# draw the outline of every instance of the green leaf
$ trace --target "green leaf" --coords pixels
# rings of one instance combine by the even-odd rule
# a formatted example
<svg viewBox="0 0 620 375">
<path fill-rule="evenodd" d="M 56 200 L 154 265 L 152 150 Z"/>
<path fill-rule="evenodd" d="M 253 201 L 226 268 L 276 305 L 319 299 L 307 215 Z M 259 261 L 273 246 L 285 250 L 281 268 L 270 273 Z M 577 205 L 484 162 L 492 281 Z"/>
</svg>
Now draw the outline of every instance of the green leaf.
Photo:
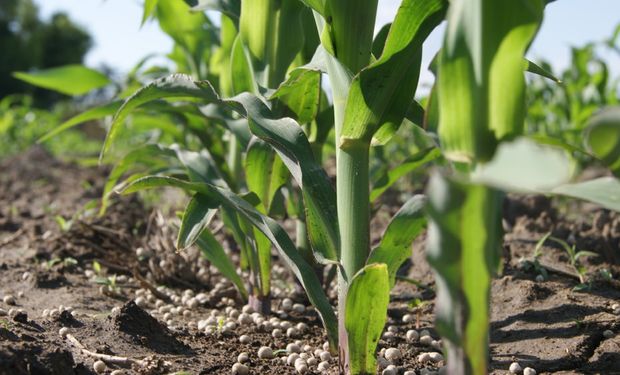
<svg viewBox="0 0 620 375">
<path fill-rule="evenodd" d="M 343 127 L 338 144 L 342 145 L 349 140 L 364 140 L 370 142 L 371 138 L 380 127 L 385 126 L 397 129 L 404 117 L 413 99 L 419 78 L 422 48 L 422 44 L 431 31 L 442 21 L 447 4 L 446 0 L 404 0 L 390 29 L 381 58 L 359 73 L 352 82 L 347 101 Z"/>
<path fill-rule="evenodd" d="M 230 68 L 231 72 L 233 94 L 238 94 L 243 92 L 258 93 L 259 91 L 252 64 L 250 54 L 239 34 L 232 45 Z"/>
<path fill-rule="evenodd" d="M 14 72 L 13 75 L 16 78 L 36 86 L 56 91 L 69 95 L 80 95 L 85 94 L 94 89 L 103 87 L 107 85 L 111 82 L 108 77 L 97 71 L 81 65 L 68 65 L 64 66 L 29 72 Z"/>
<path fill-rule="evenodd" d="M 143 13 L 142 19 L 141 22 L 141 26 L 152 16 L 157 6 L 158 0 L 144 0 Z"/>
<path fill-rule="evenodd" d="M 217 212 L 217 205 L 207 197 L 200 194 L 195 194 L 190 200 L 184 211 L 177 239 L 177 243 L 176 246 L 178 250 L 183 250 L 194 244 L 201 234 L 209 225 Z"/>
<path fill-rule="evenodd" d="M 170 177 L 148 176 L 133 182 L 124 189 L 122 193 L 126 194 L 144 189 L 162 187 L 175 187 L 203 194 L 236 212 L 263 233 L 270 241 L 278 251 L 282 258 L 298 279 L 306 291 L 310 302 L 315 306 L 327 330 L 329 339 L 331 343 L 337 342 L 337 321 L 333 310 L 323 290 L 320 282 L 312 266 L 307 263 L 298 251 L 286 232 L 277 222 L 261 213 L 249 203 L 228 190 L 206 183 L 193 183 Z"/>
<path fill-rule="evenodd" d="M 175 157 L 174 151 L 159 145 L 154 145 L 150 144 L 131 151 L 122 158 L 113 168 L 108 177 L 104 186 L 100 211 L 100 216 L 105 212 L 110 203 L 110 195 L 123 175 L 131 169 L 138 169 L 139 166 L 143 166 L 143 169 L 149 170 L 151 174 L 156 169 L 170 166 L 171 162 Z"/>
<path fill-rule="evenodd" d="M 325 2 L 328 0 L 299 0 L 301 1 L 309 7 L 321 15 L 325 15 Z"/>
<path fill-rule="evenodd" d="M 310 122 L 317 116 L 321 97 L 321 72 L 317 70 L 313 70 L 301 68 L 295 68 L 290 74 L 287 80 L 281 84 L 275 92 L 271 95 L 270 99 L 278 98 L 282 102 L 295 113 L 298 123 L 305 124 Z"/>
<path fill-rule="evenodd" d="M 211 44 L 215 42 L 216 38 L 213 27 L 211 22 L 204 13 L 191 12 L 189 6 L 182 1 L 178 0 L 157 1 L 157 17 L 161 29 L 172 38 L 179 47 L 192 58 L 192 64 L 198 65 L 204 57 L 204 53 L 209 50 Z M 198 74 L 197 67 L 194 67 L 195 73 Z"/>
<path fill-rule="evenodd" d="M 243 298 L 247 300 L 248 293 L 244 284 L 240 277 L 237 273 L 233 264 L 219 242 L 207 227 L 200 235 L 197 239 L 196 244 L 208 261 L 217 268 L 219 272 L 233 283 Z"/>
<path fill-rule="evenodd" d="M 551 72 L 531 61 L 527 59 L 526 60 L 526 70 L 531 73 L 541 76 L 557 83 L 562 83 L 562 81 L 554 76 Z"/>
<path fill-rule="evenodd" d="M 393 168 L 388 169 L 373 185 L 370 195 L 370 201 L 373 202 L 378 198 L 399 179 L 403 176 L 440 157 L 441 155 L 441 150 L 435 147 L 431 147 L 423 150 L 411 156 L 400 164 Z"/>
<path fill-rule="evenodd" d="M 605 208 L 620 212 L 620 181 L 612 177 L 602 177 L 592 180 L 558 186 L 551 190 L 551 193 L 580 199 L 592 202 L 600 205 Z"/>
<path fill-rule="evenodd" d="M 525 100 L 524 55 L 537 31 L 542 20 L 544 5 L 542 0 L 453 0 L 447 17 L 448 23 L 440 55 L 438 76 L 439 126 L 439 135 L 446 157 L 455 161 L 464 162 L 487 161 L 493 156 L 498 140 L 519 135 L 523 132 L 525 112 Z"/>
<path fill-rule="evenodd" d="M 90 109 L 71 118 L 59 125 L 51 131 L 47 133 L 36 141 L 39 143 L 43 142 L 53 137 L 62 132 L 85 122 L 113 115 L 120 107 L 122 105 L 122 101 L 114 101 L 107 104 Z"/>
<path fill-rule="evenodd" d="M 490 290 L 492 276 L 499 267 L 500 262 L 502 238 L 501 215 L 503 195 L 499 192 L 481 185 L 474 185 L 462 183 L 435 173 L 431 177 L 427 190 L 428 194 L 427 212 L 430 217 L 426 252 L 428 261 L 435 272 L 437 285 L 436 328 L 441 335 L 447 352 L 448 373 L 463 374 L 487 374 Z"/>
<path fill-rule="evenodd" d="M 387 309 L 389 301 L 389 293 L 390 287 L 387 264 L 369 264 L 362 268 L 352 279 L 347 291 L 344 320 L 348 341 L 348 351 L 350 370 L 350 374 L 371 374 L 376 372 L 376 357 L 375 353 L 377 344 L 383 330 L 387 317 Z"/>
<path fill-rule="evenodd" d="M 147 102 L 162 98 L 179 97 L 193 97 L 209 103 L 217 103 L 226 105 L 244 117 L 248 118 L 251 132 L 268 143 L 274 148 L 301 188 L 306 206 L 306 220 L 311 244 L 317 258 L 321 262 L 338 260 L 339 238 L 335 192 L 329 178 L 321 166 L 315 160 L 311 146 L 301 127 L 292 118 L 276 118 L 267 105 L 251 93 L 244 93 L 229 99 L 221 100 L 208 81 L 194 81 L 189 76 L 177 74 L 157 80 L 141 89 L 129 98 L 118 111 L 109 130 L 102 152 L 102 157 L 118 134 L 119 128 L 130 111 Z"/>
<path fill-rule="evenodd" d="M 616 177 L 620 176 L 620 106 L 604 108 L 592 117 L 585 132 L 585 142 L 591 153 L 603 162 L 612 172 Z"/>
<path fill-rule="evenodd" d="M 100 157 L 103 158 L 104 154 L 110 149 L 111 145 L 117 136 L 121 125 L 132 110 L 148 102 L 163 98 L 196 97 L 201 98 L 210 103 L 219 99 L 212 87 L 208 84 L 210 89 L 204 90 L 193 81 L 191 77 L 181 74 L 177 74 L 159 79 L 142 88 L 125 100 L 123 104 L 116 113 L 105 140 Z"/>
<path fill-rule="evenodd" d="M 184 0 L 190 6 L 192 11 L 218 11 L 225 14 L 233 19 L 238 20 L 240 15 L 240 0 Z"/>
<path fill-rule="evenodd" d="M 568 153 L 561 148 L 538 144 L 530 139 L 526 138 L 517 138 L 515 141 L 502 143 L 491 161 L 485 164 L 478 165 L 471 175 L 472 182 L 492 186 L 507 191 L 525 193 L 545 193 L 558 186 L 567 183 L 575 173 L 575 164 Z"/>
<path fill-rule="evenodd" d="M 272 200 L 279 189 L 286 184 L 288 174 L 282 163 L 277 158 L 272 148 L 265 142 L 255 137 L 250 144 L 247 151 L 245 161 L 246 182 L 249 190 L 257 194 L 260 199 L 262 207 L 258 210 L 265 213 L 270 213 Z"/>
<path fill-rule="evenodd" d="M 411 246 L 413 242 L 426 226 L 426 219 L 424 209 L 426 202 L 426 197 L 422 195 L 415 195 L 404 204 L 401 208 L 394 216 L 386 229 L 378 246 L 372 250 L 366 264 L 379 263 L 383 263 L 387 264 L 390 283 L 390 289 L 394 285 L 397 270 L 407 258 L 411 257 Z"/>
<path fill-rule="evenodd" d="M 410 122 L 419 128 L 424 125 L 425 112 L 424 108 L 418 102 L 414 100 L 409 107 L 404 119 L 399 123 L 388 123 L 379 128 L 373 136 L 371 146 L 379 146 L 387 144 L 404 123 Z"/>
</svg>

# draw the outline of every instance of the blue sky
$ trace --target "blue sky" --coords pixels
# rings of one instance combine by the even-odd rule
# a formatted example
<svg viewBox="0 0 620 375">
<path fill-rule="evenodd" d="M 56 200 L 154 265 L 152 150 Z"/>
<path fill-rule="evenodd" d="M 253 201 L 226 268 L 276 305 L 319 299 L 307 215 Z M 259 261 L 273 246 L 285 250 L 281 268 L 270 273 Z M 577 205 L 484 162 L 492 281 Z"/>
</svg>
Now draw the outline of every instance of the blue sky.
<svg viewBox="0 0 620 375">
<path fill-rule="evenodd" d="M 56 11 L 65 11 L 78 23 L 88 29 L 95 39 L 95 45 L 86 58 L 86 64 L 92 67 L 97 67 L 104 63 L 122 72 L 126 72 L 142 57 L 151 53 L 167 53 L 171 47 L 171 42 L 159 29 L 156 23 L 149 23 L 140 28 L 142 2 L 138 0 L 34 0 L 40 8 L 43 17 L 48 17 Z M 581 45 L 589 41 L 598 41 L 610 36 L 616 25 L 620 23 L 620 0 L 558 0 L 548 5 L 543 25 L 529 53 L 530 58 L 544 58 L 553 62 L 555 68 L 563 68 L 568 64 L 571 45 Z M 378 26 L 388 22 L 395 14 L 399 1 L 393 0 L 379 0 Z M 431 36 L 425 45 L 424 62 L 428 63 L 441 43 L 443 28 L 439 28 Z M 620 73 L 620 59 L 610 54 L 603 56 L 611 62 L 616 74 Z M 425 73 L 422 78 L 422 82 L 430 82 L 430 74 Z"/>
</svg>

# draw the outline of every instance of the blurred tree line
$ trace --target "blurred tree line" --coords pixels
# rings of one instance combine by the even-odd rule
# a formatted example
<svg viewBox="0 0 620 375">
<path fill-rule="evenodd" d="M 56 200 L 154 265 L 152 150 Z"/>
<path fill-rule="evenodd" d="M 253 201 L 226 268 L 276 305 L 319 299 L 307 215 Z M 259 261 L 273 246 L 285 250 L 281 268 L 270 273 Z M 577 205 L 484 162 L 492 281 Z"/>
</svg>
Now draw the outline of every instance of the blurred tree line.
<svg viewBox="0 0 620 375">
<path fill-rule="evenodd" d="M 64 13 L 60 12 L 53 15 L 49 21 L 40 20 L 38 7 L 30 0 L 0 0 L 0 98 L 13 94 L 33 94 L 35 105 L 47 107 L 61 96 L 50 91 L 38 89 L 13 78 L 11 73 L 15 71 L 26 71 L 34 69 L 42 69 L 69 64 L 77 64 L 82 63 L 84 57 L 93 44 L 92 38 L 84 29 L 77 25 Z"/>
</svg>

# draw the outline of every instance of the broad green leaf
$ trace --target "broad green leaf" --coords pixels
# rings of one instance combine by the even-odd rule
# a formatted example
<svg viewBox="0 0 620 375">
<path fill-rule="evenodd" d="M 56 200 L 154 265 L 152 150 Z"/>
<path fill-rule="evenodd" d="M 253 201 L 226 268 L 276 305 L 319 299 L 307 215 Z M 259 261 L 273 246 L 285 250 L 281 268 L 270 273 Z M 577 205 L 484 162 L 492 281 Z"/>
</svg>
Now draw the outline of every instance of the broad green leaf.
<svg viewBox="0 0 620 375">
<path fill-rule="evenodd" d="M 383 51 L 388 34 L 390 30 L 392 23 L 384 24 L 379 31 L 375 36 L 373 42 L 372 51 L 374 58 L 379 58 Z"/>
<path fill-rule="evenodd" d="M 144 0 L 143 10 L 143 14 L 141 22 L 141 26 L 152 16 L 157 6 L 158 0 Z"/>
<path fill-rule="evenodd" d="M 299 1 L 274 1 L 279 7 L 268 22 L 276 22 L 277 27 L 274 31 L 275 35 L 273 47 L 273 55 L 268 79 L 266 82 L 266 87 L 275 88 L 284 80 L 289 69 L 298 54 L 304 46 L 305 39 L 303 25 L 301 17 L 305 6 Z"/>
<path fill-rule="evenodd" d="M 126 100 L 116 113 L 105 140 L 101 155 L 101 159 L 108 150 L 109 150 L 119 131 L 121 125 L 132 110 L 148 102 L 163 98 L 193 97 L 197 97 L 209 102 L 213 102 L 219 99 L 216 93 L 208 83 L 210 89 L 204 90 L 192 80 L 188 75 L 176 74 L 159 79 L 144 87 L 139 90 Z"/>
<path fill-rule="evenodd" d="M 207 11 L 209 10 L 218 11 L 225 14 L 233 19 L 238 20 L 240 15 L 240 0 L 184 0 L 190 6 L 192 11 Z"/>
<path fill-rule="evenodd" d="M 531 61 L 526 59 L 526 70 L 531 73 L 541 76 L 557 83 L 561 83 L 561 80 L 555 77 L 551 72 Z"/>
<path fill-rule="evenodd" d="M 299 0 L 302 2 L 312 9 L 318 13 L 318 14 L 323 15 L 325 14 L 325 4 L 327 0 Z"/>
<path fill-rule="evenodd" d="M 231 65 L 231 54 L 235 42 L 237 38 L 237 28 L 233 22 L 232 19 L 225 15 L 221 15 L 220 36 L 220 45 L 211 56 L 209 64 L 209 73 L 219 77 L 219 85 L 218 89 L 220 94 L 225 97 L 233 96 L 233 79 Z"/>
<path fill-rule="evenodd" d="M 502 238 L 501 215 L 503 195 L 499 192 L 480 185 L 470 185 L 444 177 L 436 172 L 432 177 L 427 188 L 428 196 L 427 210 L 430 217 L 426 252 L 428 261 L 435 272 L 437 287 L 436 328 L 442 337 L 447 353 L 446 361 L 449 374 L 486 374 L 488 357 L 490 288 L 492 276 L 499 267 L 500 262 Z"/>
<path fill-rule="evenodd" d="M 489 185 L 507 191 L 525 193 L 543 193 L 548 192 L 555 187 L 566 183 L 573 177 L 575 170 L 575 164 L 568 153 L 563 149 L 556 147 L 541 145 L 527 138 L 517 138 L 515 141 L 502 143 L 491 161 L 485 164 L 478 165 L 471 175 L 471 180 L 476 183 Z"/>
<path fill-rule="evenodd" d="M 615 176 L 620 176 L 620 106 L 609 107 L 602 110 L 592 117 L 585 132 L 585 143 L 590 151 L 607 166 L 608 166 Z"/>
<path fill-rule="evenodd" d="M 395 282 L 396 273 L 405 260 L 411 256 L 411 247 L 413 242 L 426 226 L 426 220 L 424 208 L 426 201 L 426 197 L 422 195 L 415 195 L 404 204 L 394 216 L 383 234 L 380 244 L 372 250 L 366 264 L 379 263 L 385 263 L 388 269 L 390 288 L 394 286 Z"/>
<path fill-rule="evenodd" d="M 245 92 L 231 99 L 221 100 L 208 81 L 194 81 L 188 76 L 179 74 L 157 80 L 141 89 L 128 99 L 118 111 L 110 128 L 102 152 L 102 157 L 115 139 L 124 120 L 131 111 L 141 105 L 157 99 L 176 97 L 191 97 L 202 100 L 207 103 L 225 104 L 244 117 L 248 118 L 251 132 L 268 143 L 274 148 L 301 188 L 306 206 L 306 221 L 312 247 L 318 260 L 323 262 L 337 260 L 339 245 L 339 236 L 337 226 L 336 199 L 335 192 L 327 174 L 315 160 L 311 146 L 301 127 L 292 118 L 276 118 L 267 105 L 254 95 Z"/>
<path fill-rule="evenodd" d="M 380 127 L 373 136 L 371 146 L 379 146 L 387 144 L 404 123 L 408 121 L 419 127 L 424 126 L 425 110 L 415 99 L 410 105 L 405 115 L 405 118 L 399 123 L 387 123 Z"/>
<path fill-rule="evenodd" d="M 181 66 L 188 66 L 192 73 L 201 76 L 205 75 L 200 66 L 207 57 L 213 44 L 215 44 L 217 39 L 212 23 L 204 13 L 191 12 L 189 7 L 184 1 L 176 0 L 157 1 L 157 17 L 161 29 L 173 39 L 176 43 L 175 48 L 179 54 L 179 61 Z"/>
<path fill-rule="evenodd" d="M 294 112 L 299 123 L 304 124 L 311 122 L 317 116 L 321 97 L 321 72 L 317 70 L 313 70 L 296 68 L 290 74 L 287 80 L 281 84 L 270 98 L 271 99 L 277 98 L 285 104 L 290 109 Z"/>
<path fill-rule="evenodd" d="M 233 264 L 219 242 L 207 227 L 197 239 L 196 244 L 208 261 L 217 268 L 219 272 L 233 283 L 243 298 L 247 300 L 248 293 L 244 284 L 240 277 L 237 273 Z"/>
<path fill-rule="evenodd" d="M 100 211 L 100 216 L 104 213 L 109 205 L 110 201 L 110 195 L 113 191 L 121 177 L 130 170 L 143 169 L 149 170 L 151 175 L 154 169 L 163 168 L 170 165 L 175 157 L 174 151 L 160 145 L 155 145 L 149 144 L 131 151 L 122 158 L 113 168 L 108 177 L 104 186 Z"/>
<path fill-rule="evenodd" d="M 587 181 L 562 185 L 551 190 L 551 194 L 562 195 L 589 201 L 600 205 L 605 208 L 620 212 L 620 181 L 612 177 L 603 177 Z"/>
<path fill-rule="evenodd" d="M 62 132 L 85 122 L 110 116 L 115 114 L 122 104 L 122 101 L 114 101 L 107 104 L 93 108 L 92 108 L 73 117 L 64 122 L 51 131 L 40 138 L 37 142 L 43 142 L 53 137 Z"/>
<path fill-rule="evenodd" d="M 438 77 L 439 123 L 439 135 L 445 154 L 449 159 L 461 162 L 487 161 L 492 157 L 498 140 L 522 134 L 525 112 L 525 100 L 524 55 L 538 29 L 542 19 L 544 5 L 542 0 L 456 0 L 451 2 L 447 18 L 448 22 L 443 45 L 440 53 Z"/>
<path fill-rule="evenodd" d="M 369 142 L 376 131 L 383 126 L 397 130 L 413 100 L 419 77 L 421 60 L 422 44 L 431 31 L 442 21 L 447 4 L 446 0 L 404 0 L 390 29 L 381 58 L 362 71 L 353 80 L 348 96 L 343 127 L 338 144 L 342 145 L 351 140 L 360 140 Z"/>
<path fill-rule="evenodd" d="M 271 203 L 277 191 L 286 183 L 288 175 L 286 170 L 279 160 L 271 147 L 265 142 L 257 138 L 253 138 L 246 153 L 245 164 L 246 182 L 249 190 L 255 193 L 260 199 L 263 208 L 258 210 L 264 213 L 269 213 L 271 209 Z"/>
<path fill-rule="evenodd" d="M 184 212 L 178 234 L 176 247 L 180 250 L 184 250 L 194 244 L 200 236 L 203 231 L 208 227 L 217 212 L 217 205 L 206 197 L 200 194 L 194 194 L 187 205 Z"/>
<path fill-rule="evenodd" d="M 348 344 L 349 370 L 351 374 L 373 374 L 376 370 L 376 347 L 383 330 L 387 317 L 387 309 L 389 301 L 389 295 L 390 285 L 387 264 L 368 264 L 358 272 L 352 279 L 346 295 L 344 322 L 347 334 Z"/>
<path fill-rule="evenodd" d="M 378 0 L 366 0 L 361 7 L 359 0 L 325 0 L 323 18 L 326 22 L 321 26 L 317 20 L 317 25 L 323 46 L 351 72 L 355 74 L 368 65 L 371 59 L 371 54 Z"/>
<path fill-rule="evenodd" d="M 259 91 L 252 64 L 251 58 L 247 49 L 239 34 L 232 45 L 230 65 L 230 72 L 232 87 L 232 94 L 238 94 L 244 92 L 248 92 L 257 94 Z"/>
<path fill-rule="evenodd" d="M 310 301 L 316 308 L 327 330 L 329 339 L 332 344 L 337 342 L 337 321 L 333 310 L 323 290 L 320 282 L 313 268 L 303 258 L 285 231 L 277 222 L 261 213 L 250 204 L 230 191 L 207 183 L 193 183 L 169 177 L 149 176 L 133 182 L 122 191 L 125 194 L 144 189 L 171 186 L 203 194 L 236 212 L 258 229 L 269 239 L 282 258 L 298 279 L 306 291 Z"/>
<path fill-rule="evenodd" d="M 400 164 L 393 168 L 388 169 L 374 184 L 370 194 L 370 201 L 373 202 L 378 198 L 399 179 L 403 176 L 440 157 L 441 155 L 441 150 L 435 147 L 431 147 L 423 150 L 415 154 L 408 158 Z"/>
<path fill-rule="evenodd" d="M 109 84 L 110 82 L 109 78 L 97 71 L 81 65 L 67 65 L 64 66 L 29 72 L 14 72 L 13 75 L 16 78 L 36 86 L 56 91 L 69 95 L 80 95 L 85 94 L 94 89 L 100 88 Z"/>
</svg>

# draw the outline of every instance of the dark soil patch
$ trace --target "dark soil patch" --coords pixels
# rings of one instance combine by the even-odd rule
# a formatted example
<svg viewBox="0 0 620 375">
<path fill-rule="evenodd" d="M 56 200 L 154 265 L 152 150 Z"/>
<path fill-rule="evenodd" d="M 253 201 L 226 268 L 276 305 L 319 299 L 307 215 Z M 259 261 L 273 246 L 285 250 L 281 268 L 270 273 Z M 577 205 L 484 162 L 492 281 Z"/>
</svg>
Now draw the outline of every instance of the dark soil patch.
<svg viewBox="0 0 620 375">
<path fill-rule="evenodd" d="M 87 351 L 128 358 L 128 363 L 109 364 L 107 371 L 121 370 L 125 373 L 162 374 L 185 370 L 192 374 L 229 374 L 239 352 L 248 352 L 251 374 L 294 374 L 293 367 L 283 363 L 280 351 L 273 360 L 260 360 L 256 354 L 260 345 L 280 349 L 296 339 L 313 348 L 322 347 L 325 338 L 316 312 L 286 313 L 280 311 L 282 298 L 293 294 L 294 282 L 278 262 L 273 265 L 274 285 L 280 290 L 272 300 L 273 316 L 308 327 L 296 338 L 272 337 L 272 329 L 239 324 L 231 331 L 219 329 L 210 335 L 197 326 L 213 317 L 222 327 L 231 309 L 242 310 L 234 289 L 193 249 L 179 254 L 174 250 L 175 230 L 168 217 L 145 207 L 136 196 L 117 198 L 103 217 L 83 207 L 101 195 L 106 170 L 81 167 L 56 161 L 37 148 L 0 164 L 0 297 L 10 293 L 17 298 L 15 307 L 0 302 L 0 319 L 0 374 L 92 374 L 93 358 L 58 333 L 64 326 Z M 494 280 L 492 289 L 491 374 L 506 374 L 510 363 L 517 361 L 542 373 L 620 374 L 620 319 L 611 306 L 620 302 L 619 273 L 620 217 L 614 213 L 587 206 L 570 207 L 542 197 L 512 197 L 506 201 L 504 260 L 503 273 Z M 438 368 L 417 362 L 418 354 L 433 350 L 419 343 L 408 343 L 404 337 L 407 329 L 427 329 L 438 340 L 433 328 L 433 276 L 424 259 L 424 234 L 414 243 L 412 259 L 399 273 L 424 284 L 426 288 L 399 281 L 393 291 L 387 324 L 397 333 L 393 338 L 382 338 L 378 348 L 399 347 L 404 355 L 398 364 L 399 371 Z M 581 248 L 597 252 L 601 256 L 586 260 L 590 288 L 581 292 L 573 289 L 580 283 L 562 248 L 549 242 L 543 247 L 540 262 L 548 271 L 548 280 L 536 281 L 537 270 L 523 266 L 523 259 L 531 259 L 536 242 L 548 232 Z M 373 224 L 375 240 L 397 207 L 393 201 Z M 73 223 L 62 228 L 54 217 L 59 215 Z M 415 322 L 402 323 L 404 314 L 415 314 Z M 425 303 L 416 310 L 408 304 L 417 299 Z M 611 281 L 602 277 L 601 269 L 615 277 Z M 249 335 L 249 343 L 239 343 L 240 335 Z M 603 331 L 611 330 L 617 335 L 606 339 Z M 338 373 L 332 359 L 329 375 Z M 188 306 L 190 297 L 198 301 L 197 306 Z M 144 297 L 140 307 L 131 301 Z M 218 234 L 225 245 L 229 242 Z M 97 274 L 95 264 L 102 268 Z"/>
</svg>

